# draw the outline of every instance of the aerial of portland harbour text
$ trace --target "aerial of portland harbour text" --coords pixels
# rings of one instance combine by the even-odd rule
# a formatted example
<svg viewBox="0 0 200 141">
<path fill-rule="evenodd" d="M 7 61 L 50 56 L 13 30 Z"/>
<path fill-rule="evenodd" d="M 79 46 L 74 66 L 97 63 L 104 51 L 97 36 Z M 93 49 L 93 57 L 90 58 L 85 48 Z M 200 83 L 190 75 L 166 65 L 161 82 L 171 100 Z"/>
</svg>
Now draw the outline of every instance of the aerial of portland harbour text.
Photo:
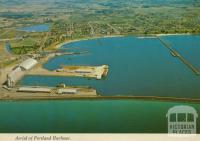
<svg viewBox="0 0 200 141">
<path fill-rule="evenodd" d="M 153 133 L 176 134 L 200 134 L 200 0 L 0 0 L 0 133 Z M 53 140 L 49 137 L 39 137 L 35 140 Z M 56 138 L 55 140 L 64 139 L 64 137 Z"/>
</svg>

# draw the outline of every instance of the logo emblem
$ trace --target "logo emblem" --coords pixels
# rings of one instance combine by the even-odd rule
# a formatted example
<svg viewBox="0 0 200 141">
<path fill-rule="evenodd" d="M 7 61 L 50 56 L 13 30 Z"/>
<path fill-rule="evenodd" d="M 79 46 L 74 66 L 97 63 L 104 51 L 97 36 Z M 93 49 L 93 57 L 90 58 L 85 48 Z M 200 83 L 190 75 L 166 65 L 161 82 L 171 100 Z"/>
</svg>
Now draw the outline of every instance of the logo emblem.
<svg viewBox="0 0 200 141">
<path fill-rule="evenodd" d="M 198 115 L 196 111 L 193 107 L 189 106 L 175 106 L 171 108 L 170 108 L 167 113 L 166 116 L 168 119 L 168 133 L 171 134 L 196 134 L 196 121 L 198 117 Z"/>
</svg>

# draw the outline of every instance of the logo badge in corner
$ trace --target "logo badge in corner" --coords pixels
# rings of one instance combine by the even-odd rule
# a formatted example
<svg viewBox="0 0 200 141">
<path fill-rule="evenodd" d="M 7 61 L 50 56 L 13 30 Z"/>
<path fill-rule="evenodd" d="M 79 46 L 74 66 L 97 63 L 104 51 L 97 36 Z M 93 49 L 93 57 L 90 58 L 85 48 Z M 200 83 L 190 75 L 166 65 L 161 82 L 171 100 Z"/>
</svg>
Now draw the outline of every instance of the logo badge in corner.
<svg viewBox="0 0 200 141">
<path fill-rule="evenodd" d="M 196 134 L 196 121 L 198 117 L 197 111 L 192 107 L 190 106 L 184 106 L 180 105 L 182 106 L 175 106 L 169 109 L 166 115 L 166 116 L 168 119 L 168 133 L 171 134 Z"/>
</svg>

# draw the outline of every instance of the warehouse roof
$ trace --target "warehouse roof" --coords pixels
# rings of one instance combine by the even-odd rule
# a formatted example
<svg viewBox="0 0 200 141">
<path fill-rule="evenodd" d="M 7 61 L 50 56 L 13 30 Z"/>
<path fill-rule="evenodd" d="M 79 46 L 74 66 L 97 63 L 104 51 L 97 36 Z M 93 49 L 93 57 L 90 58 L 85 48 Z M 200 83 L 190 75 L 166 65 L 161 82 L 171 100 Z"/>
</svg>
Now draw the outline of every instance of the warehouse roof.
<svg viewBox="0 0 200 141">
<path fill-rule="evenodd" d="M 38 63 L 37 60 L 36 60 L 32 58 L 28 58 L 28 59 L 22 62 L 19 66 L 24 69 L 27 70 L 31 69 L 33 67 Z"/>
<path fill-rule="evenodd" d="M 23 72 L 22 72 L 20 67 L 16 67 L 18 68 L 15 68 L 12 72 L 8 74 L 9 79 L 12 81 L 16 81 L 20 79 L 23 74 Z"/>
<path fill-rule="evenodd" d="M 50 93 L 51 92 L 51 88 L 39 87 L 21 87 L 17 90 L 19 91 L 30 92 L 43 92 Z"/>
<path fill-rule="evenodd" d="M 58 92 L 59 94 L 72 93 L 74 94 L 78 92 L 77 91 L 76 89 L 65 88 L 61 88 L 63 89 L 59 89 Z"/>
</svg>

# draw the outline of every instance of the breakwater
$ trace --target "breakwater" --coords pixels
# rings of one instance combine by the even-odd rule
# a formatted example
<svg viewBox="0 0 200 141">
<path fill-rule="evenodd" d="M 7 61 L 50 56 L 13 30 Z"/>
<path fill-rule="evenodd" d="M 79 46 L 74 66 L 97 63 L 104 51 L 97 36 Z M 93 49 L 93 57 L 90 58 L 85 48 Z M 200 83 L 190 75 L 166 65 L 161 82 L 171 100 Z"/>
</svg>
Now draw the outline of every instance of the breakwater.
<svg viewBox="0 0 200 141">
<path fill-rule="evenodd" d="M 195 103 L 200 103 L 200 99 L 188 98 L 184 98 L 168 97 L 150 96 L 111 96 L 105 96 L 97 95 L 95 90 L 92 90 L 91 88 L 90 92 L 84 93 L 84 89 L 81 94 L 70 94 L 60 95 L 56 94 L 40 93 L 33 93 L 27 92 L 3 94 L 0 95 L 0 100 L 4 100 L 2 101 L 9 100 L 48 100 L 140 100 L 155 101 L 172 102 L 176 102 Z"/>
<path fill-rule="evenodd" d="M 169 49 L 172 55 L 172 56 L 176 57 L 190 69 L 191 69 L 193 73 L 199 76 L 200 75 L 200 71 L 195 67 L 187 61 L 175 50 L 160 37 L 157 36 L 157 39 L 168 49 Z"/>
</svg>

